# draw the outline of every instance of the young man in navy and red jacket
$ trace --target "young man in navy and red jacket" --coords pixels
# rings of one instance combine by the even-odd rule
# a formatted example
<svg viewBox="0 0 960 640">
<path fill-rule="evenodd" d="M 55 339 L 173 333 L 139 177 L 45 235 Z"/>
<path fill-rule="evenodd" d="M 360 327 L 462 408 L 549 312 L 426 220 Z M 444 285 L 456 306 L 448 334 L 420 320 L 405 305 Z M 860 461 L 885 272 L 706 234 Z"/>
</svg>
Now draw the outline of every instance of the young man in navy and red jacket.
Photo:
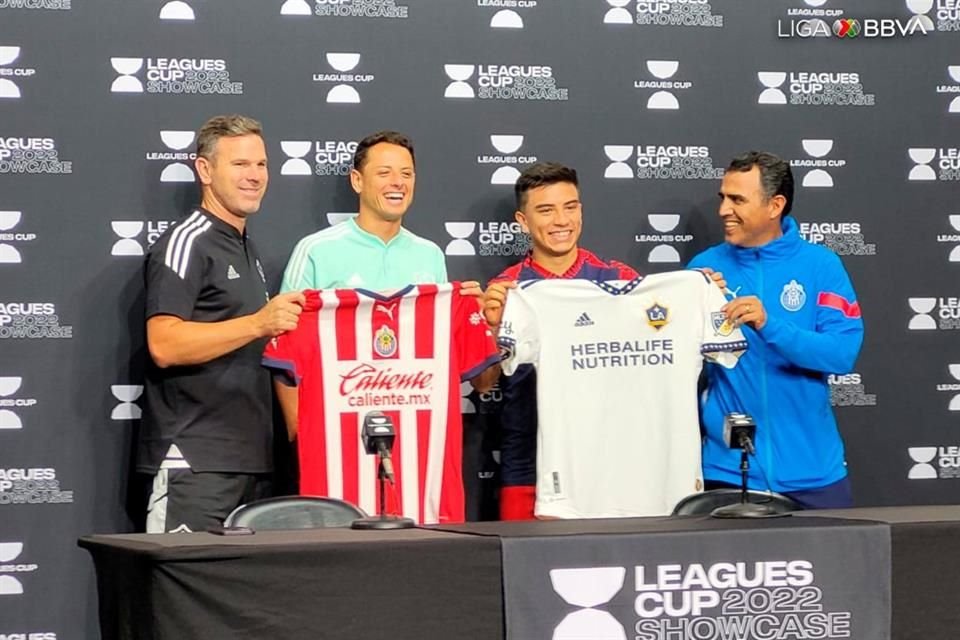
<svg viewBox="0 0 960 640">
<path fill-rule="evenodd" d="M 555 278 L 568 279 L 580 278 L 599 281 L 628 280 L 638 277 L 638 272 L 623 263 L 603 260 L 577 245 L 582 227 L 582 213 L 577 174 L 574 169 L 555 163 L 536 163 L 525 170 L 515 184 L 516 206 L 515 218 L 530 236 L 533 248 L 522 261 L 508 268 L 490 281 L 484 297 L 484 313 L 490 327 L 498 328 L 508 290 L 519 281 Z M 534 519 L 537 427 L 536 373 L 532 365 L 522 365 L 513 376 L 499 376 L 503 399 L 501 421 L 501 473 L 503 485 L 500 498 L 500 515 L 503 520 Z"/>
</svg>

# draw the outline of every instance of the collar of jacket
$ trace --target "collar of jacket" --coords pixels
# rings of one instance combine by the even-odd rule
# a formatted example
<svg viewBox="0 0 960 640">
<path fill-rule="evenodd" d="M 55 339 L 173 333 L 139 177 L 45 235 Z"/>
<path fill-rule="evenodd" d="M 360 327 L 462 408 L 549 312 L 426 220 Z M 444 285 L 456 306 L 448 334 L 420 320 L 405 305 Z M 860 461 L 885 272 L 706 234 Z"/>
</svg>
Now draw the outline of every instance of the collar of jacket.
<svg viewBox="0 0 960 640">
<path fill-rule="evenodd" d="M 781 219 L 782 236 L 759 247 L 742 247 L 734 245 L 728 245 L 735 259 L 742 262 L 761 260 L 784 260 L 793 257 L 801 247 L 804 241 L 800 236 L 798 224 L 791 215 Z"/>
</svg>

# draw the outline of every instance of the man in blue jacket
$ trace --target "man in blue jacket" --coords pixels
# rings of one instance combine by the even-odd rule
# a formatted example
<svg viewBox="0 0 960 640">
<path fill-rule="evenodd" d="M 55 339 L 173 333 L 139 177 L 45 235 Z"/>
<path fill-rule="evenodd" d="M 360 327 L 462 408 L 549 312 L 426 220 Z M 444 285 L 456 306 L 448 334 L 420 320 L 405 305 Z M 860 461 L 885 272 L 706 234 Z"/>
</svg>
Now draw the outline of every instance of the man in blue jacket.
<svg viewBox="0 0 960 640">
<path fill-rule="evenodd" d="M 861 347 L 864 329 L 858 302 L 850 280 L 839 258 L 830 250 L 801 239 L 796 221 L 789 216 L 793 198 L 793 178 L 789 164 L 771 153 L 751 152 L 733 158 L 721 182 L 719 215 L 723 225 L 725 242 L 695 256 L 688 267 L 721 270 L 736 297 L 723 308 L 729 320 L 741 325 L 750 347 L 733 370 L 707 364 L 707 388 L 701 408 L 706 434 L 703 452 L 703 469 L 707 488 L 740 486 L 739 451 L 728 449 L 723 440 L 723 420 L 728 413 L 747 413 L 757 424 L 756 457 L 751 461 L 749 484 L 753 489 L 770 489 L 787 495 L 807 508 L 839 508 L 853 505 L 843 446 L 831 406 L 827 375 L 851 372 Z"/>
</svg>

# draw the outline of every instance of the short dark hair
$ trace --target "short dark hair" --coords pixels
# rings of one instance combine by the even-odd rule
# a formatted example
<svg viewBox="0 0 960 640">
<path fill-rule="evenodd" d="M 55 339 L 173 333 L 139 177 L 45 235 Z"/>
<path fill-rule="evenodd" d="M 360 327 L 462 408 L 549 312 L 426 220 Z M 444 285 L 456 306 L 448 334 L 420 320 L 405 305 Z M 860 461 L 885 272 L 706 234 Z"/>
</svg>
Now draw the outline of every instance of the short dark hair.
<svg viewBox="0 0 960 640">
<path fill-rule="evenodd" d="M 533 189 L 558 183 L 570 183 L 579 188 L 578 178 L 576 170 L 558 163 L 548 162 L 538 162 L 526 168 L 521 174 L 516 181 L 514 190 L 516 199 L 516 204 L 518 211 L 525 205 L 527 192 Z"/>
<path fill-rule="evenodd" d="M 409 137 L 399 132 L 388 130 L 384 130 L 368 135 L 359 142 L 356 148 L 353 161 L 353 168 L 357 170 L 361 170 L 366 160 L 367 153 L 371 147 L 381 143 L 386 143 L 400 146 L 408 150 L 415 165 L 415 156 L 413 144 Z"/>
<path fill-rule="evenodd" d="M 238 137 L 248 135 L 256 135 L 263 138 L 263 129 L 261 123 L 251 117 L 235 114 L 229 115 L 220 115 L 212 117 L 203 124 L 198 132 L 196 145 L 197 149 L 197 156 L 212 160 L 216 150 L 216 145 L 220 138 L 227 137 Z"/>
<path fill-rule="evenodd" d="M 794 191 L 794 180 L 789 163 L 772 153 L 767 152 L 749 151 L 733 158 L 729 164 L 726 171 L 749 172 L 755 165 L 759 170 L 762 189 L 767 200 L 777 195 L 782 195 L 787 200 L 781 216 L 789 215 L 792 208 Z"/>
</svg>

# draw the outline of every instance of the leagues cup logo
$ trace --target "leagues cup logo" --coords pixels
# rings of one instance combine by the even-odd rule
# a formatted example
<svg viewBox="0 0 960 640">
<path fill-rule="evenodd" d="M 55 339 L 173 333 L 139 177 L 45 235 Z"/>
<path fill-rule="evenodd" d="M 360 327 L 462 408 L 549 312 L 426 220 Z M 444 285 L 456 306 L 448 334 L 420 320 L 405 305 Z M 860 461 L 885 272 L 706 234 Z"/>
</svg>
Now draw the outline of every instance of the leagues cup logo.
<svg viewBox="0 0 960 640">
<path fill-rule="evenodd" d="M 758 104 L 783 105 L 787 104 L 787 96 L 781 88 L 787 78 L 787 72 L 758 72 L 757 75 L 759 80 L 764 87 L 758 99 Z"/>
<path fill-rule="evenodd" d="M 23 548 L 23 542 L 0 542 L 0 563 L 4 563 L 5 566 L 4 571 L 16 572 L 27 572 L 36 570 L 37 566 L 34 564 L 8 564 L 18 559 L 22 552 Z M 15 577 L 10 575 L 0 575 L 0 595 L 19 595 L 24 593 L 23 585 L 21 581 Z"/>
<path fill-rule="evenodd" d="M 445 228 L 448 234 L 453 238 L 447 245 L 445 251 L 445 255 L 460 256 L 471 256 L 476 255 L 476 250 L 472 243 L 468 239 L 474 232 L 476 228 L 476 223 L 467 221 L 461 222 L 445 222 Z"/>
<path fill-rule="evenodd" d="M 118 93 L 144 93 L 144 87 L 141 80 L 133 75 L 140 72 L 143 67 L 144 62 L 144 58 L 122 57 L 112 57 L 110 60 L 113 68 L 118 75 L 111 85 L 111 92 Z"/>
<path fill-rule="evenodd" d="M 0 399 L 11 396 L 18 391 L 22 383 L 22 377 L 0 377 Z M 7 409 L 0 409 L 0 429 L 22 429 L 23 425 L 19 416 L 11 410 Z M 0 406 L 6 405 L 0 400 Z"/>
<path fill-rule="evenodd" d="M 6 78 L 0 78 L 0 98 L 4 98 L 17 99 L 21 97 L 21 92 L 19 86 L 14 82 Z M 12 64 L 20 55 L 21 51 L 21 47 L 17 46 L 0 46 L 0 68 Z M 11 69 L 8 71 L 12 74 L 15 71 Z M 0 74 L 2 74 L 3 70 L 0 70 Z"/>
<path fill-rule="evenodd" d="M 287 140 L 281 142 L 281 148 L 287 158 L 282 164 L 280 174 L 287 176 L 308 176 L 312 174 L 312 169 L 309 163 L 305 158 L 310 152 L 312 147 L 311 141 L 307 140 Z"/>
<path fill-rule="evenodd" d="M 784 285 L 780 298 L 780 302 L 784 309 L 791 312 L 799 311 L 804 305 L 806 301 L 806 294 L 802 285 L 795 280 L 791 280 L 788 284 Z"/>
<path fill-rule="evenodd" d="M 611 7 L 607 11 L 604 16 L 603 22 L 606 24 L 631 24 L 635 21 L 626 7 L 630 4 L 630 0 L 607 0 L 607 4 Z"/>
<path fill-rule="evenodd" d="M 159 15 L 160 20 L 167 21 L 192 21 L 196 18 L 194 12 L 191 6 L 182 0 L 173 0 L 165 4 L 161 9 Z"/>
<path fill-rule="evenodd" d="M 143 392 L 144 388 L 142 385 L 110 385 L 111 393 L 118 403 L 112 410 L 110 416 L 112 420 L 137 420 L 142 418 L 142 409 L 134 403 L 139 399 Z"/>
<path fill-rule="evenodd" d="M 475 65 L 463 64 L 444 64 L 444 70 L 450 81 L 444 92 L 444 98 L 470 99 L 475 97 L 475 93 L 473 87 L 466 82 L 473 76 L 475 69 Z"/>
<path fill-rule="evenodd" d="M 936 479 L 938 476 L 936 469 L 931 463 L 937 455 L 937 447 L 908 447 L 908 453 L 914 464 L 908 472 L 908 479 L 914 480 L 919 479 Z"/>
<path fill-rule="evenodd" d="M 625 567 L 594 567 L 596 568 L 556 569 L 550 571 L 551 584 L 555 592 L 569 604 L 580 608 L 569 614 L 556 626 L 552 636 L 553 640 L 626 640 L 627 636 L 624 628 L 611 613 L 595 608 L 611 601 L 622 589 L 625 583 L 626 571 Z"/>
<path fill-rule="evenodd" d="M 509 9 L 502 9 L 491 18 L 489 27 L 493 28 L 504 29 L 524 29 L 524 24 L 523 19 L 517 12 Z"/>
<path fill-rule="evenodd" d="M 389 358 L 396 354 L 397 348 L 397 340 L 395 332 L 389 326 L 384 325 L 376 331 L 374 341 L 374 350 L 381 358 Z"/>
<path fill-rule="evenodd" d="M 908 181 L 934 181 L 938 179 L 935 171 L 931 165 L 936 156 L 937 148 L 909 148 L 908 153 L 909 157 L 914 164 L 908 175 Z"/>
<path fill-rule="evenodd" d="M 10 241 L 31 240 L 35 239 L 36 234 L 5 233 L 10 232 L 21 222 L 22 216 L 22 211 L 0 211 L 0 264 L 18 264 L 22 263 L 22 257 L 20 251 L 14 246 L 6 242 Z"/>
<path fill-rule="evenodd" d="M 937 330 L 937 325 L 936 321 L 931 314 L 937 306 L 937 299 L 929 297 L 913 297 L 908 299 L 908 303 L 914 314 L 910 319 L 908 325 L 908 330 Z"/>
</svg>

